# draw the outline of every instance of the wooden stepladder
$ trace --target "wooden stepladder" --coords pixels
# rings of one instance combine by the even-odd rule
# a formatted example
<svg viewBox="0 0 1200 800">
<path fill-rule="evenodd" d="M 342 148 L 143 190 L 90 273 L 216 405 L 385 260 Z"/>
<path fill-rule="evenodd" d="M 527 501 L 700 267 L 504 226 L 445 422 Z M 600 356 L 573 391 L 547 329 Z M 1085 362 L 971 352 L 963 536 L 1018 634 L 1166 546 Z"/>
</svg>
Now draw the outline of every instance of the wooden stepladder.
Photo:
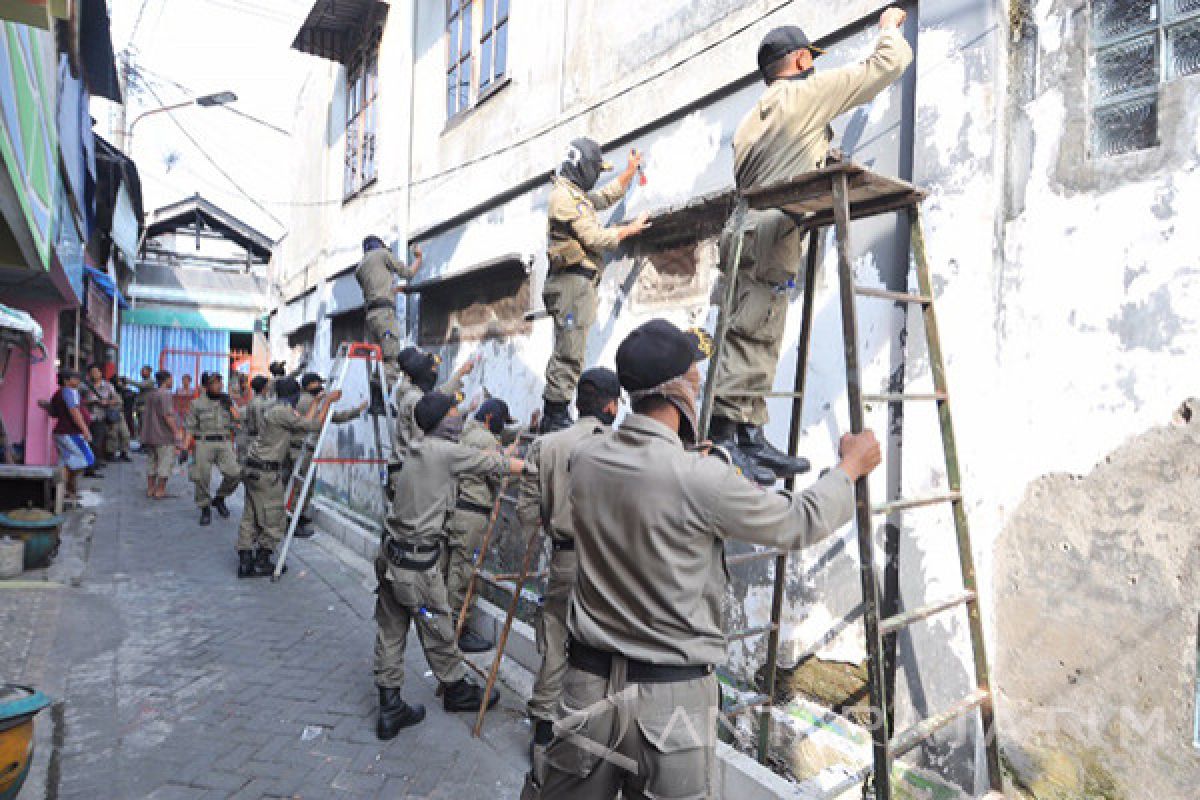
<svg viewBox="0 0 1200 800">
<path fill-rule="evenodd" d="M 794 389 L 789 392 L 767 391 L 760 396 L 792 399 L 788 452 L 795 456 L 799 440 L 812 335 L 819 235 L 830 225 L 835 231 L 850 424 L 853 434 L 864 431 L 866 404 L 933 403 L 937 406 L 948 487 L 948 492 L 872 505 L 866 477 L 855 482 L 855 511 L 864 614 L 870 703 L 875 712 L 872 759 L 828 796 L 835 796 L 861 782 L 874 800 L 891 800 L 893 762 L 957 719 L 978 709 L 984 733 L 989 782 L 993 790 L 1002 790 L 998 745 L 995 734 L 993 702 L 970 535 L 961 487 L 961 476 L 920 211 L 924 193 L 909 183 L 879 175 L 851 162 L 840 162 L 772 186 L 743 191 L 734 215 L 743 215 L 749 210 L 781 209 L 795 219 L 808 239 L 801 324 Z M 948 709 L 897 733 L 893 729 L 893 702 L 888 690 L 885 640 L 913 623 L 959 607 L 965 607 L 974 660 L 975 690 Z M 925 607 L 881 618 L 881 595 L 872 518 L 940 504 L 951 505 L 963 589 Z M 867 394 L 863 392 L 856 305 L 861 297 L 921 308 L 934 386 L 932 394 Z M 849 230 L 851 221 L 899 211 L 908 212 L 911 230 L 911 250 L 918 284 L 914 292 L 898 292 L 856 285 Z M 761 548 L 727 557 L 730 564 L 773 558 L 774 576 L 770 624 L 728 634 L 730 641 L 768 635 L 765 691 L 729 712 L 759 709 L 758 757 L 767 761 L 788 553 L 772 548 Z M 712 416 L 717 368 L 729 325 L 744 237 L 737 238 L 727 270 L 716 334 L 716 353 L 710 361 L 701 415 L 702 432 L 706 434 Z"/>
</svg>

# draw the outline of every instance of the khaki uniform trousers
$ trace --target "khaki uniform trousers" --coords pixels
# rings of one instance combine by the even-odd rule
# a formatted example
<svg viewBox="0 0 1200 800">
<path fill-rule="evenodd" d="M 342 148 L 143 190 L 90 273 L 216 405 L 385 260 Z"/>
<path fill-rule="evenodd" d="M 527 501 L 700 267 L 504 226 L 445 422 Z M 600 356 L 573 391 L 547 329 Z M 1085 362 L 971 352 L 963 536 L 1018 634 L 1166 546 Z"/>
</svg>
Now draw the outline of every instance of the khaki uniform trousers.
<svg viewBox="0 0 1200 800">
<path fill-rule="evenodd" d="M 366 315 L 366 325 L 369 341 L 381 348 L 383 357 L 385 378 L 389 386 L 394 384 L 400 373 L 398 358 L 402 348 L 397 316 L 394 308 L 379 308 L 368 311 Z"/>
<path fill-rule="evenodd" d="M 762 425 L 768 421 L 767 400 L 759 394 L 772 390 L 778 365 L 789 302 L 788 294 L 776 285 L 764 284 L 744 271 L 739 277 L 730 326 L 725 337 L 715 380 L 714 415 L 742 423 Z"/>
<path fill-rule="evenodd" d="M 128 455 L 130 446 L 130 432 L 123 412 L 116 422 L 109 422 L 106 440 L 107 455 L 111 458 L 119 452 Z"/>
<path fill-rule="evenodd" d="M 473 511 L 456 508 L 447 521 L 446 528 L 448 548 L 443 560 L 443 566 L 449 607 L 453 615 L 452 620 L 456 626 L 458 616 L 463 607 L 469 582 L 473 572 L 476 555 L 480 547 L 490 516 Z"/>
<path fill-rule="evenodd" d="M 229 497 L 237 488 L 241 479 L 241 469 L 231 441 L 205 441 L 197 439 L 195 446 L 194 459 L 189 476 L 194 485 L 194 498 L 197 506 L 202 509 L 210 506 L 213 498 L 210 486 L 212 469 L 214 465 L 219 471 L 222 479 L 215 496 L 221 499 Z"/>
<path fill-rule="evenodd" d="M 465 677 L 462 655 L 457 646 L 455 628 L 447 600 L 443 575 L 436 562 L 424 570 L 397 569 L 380 556 L 374 561 L 378 583 L 375 613 L 377 632 L 374 650 L 374 675 L 376 686 L 383 688 L 402 689 L 405 677 L 404 656 L 410 623 L 415 626 L 428 663 L 434 675 L 443 684 L 455 683 Z"/>
<path fill-rule="evenodd" d="M 285 536 L 287 521 L 284 504 L 285 479 L 280 471 L 260 470 L 248 467 L 242 472 L 245 489 L 244 506 L 237 543 L 237 550 L 252 550 L 260 548 L 274 551 Z"/>
<path fill-rule="evenodd" d="M 718 687 L 715 675 L 679 682 L 625 684 L 625 660 L 615 656 L 611 674 L 607 679 L 570 666 L 566 672 L 559 720 L 554 723 L 554 738 L 545 753 L 546 775 L 540 788 L 532 775 L 528 775 L 521 800 L 614 800 L 620 791 L 624 800 L 707 800 L 713 798 Z"/>
<path fill-rule="evenodd" d="M 543 297 L 545 308 L 554 320 L 554 347 L 545 372 L 544 400 L 551 402 L 568 403 L 573 401 L 577 384 L 583 369 L 586 356 L 588 334 L 595 321 L 598 301 L 594 281 L 581 275 L 559 272 L 550 274 L 546 281 Z"/>
<path fill-rule="evenodd" d="M 567 669 L 567 650 L 568 632 L 566 624 L 568 608 L 577 570 L 578 558 L 575 550 L 554 550 L 550 560 L 545 594 L 536 624 L 537 646 L 542 660 L 527 707 L 528 716 L 536 720 L 550 721 L 555 718 L 562 692 L 563 679 Z"/>
</svg>

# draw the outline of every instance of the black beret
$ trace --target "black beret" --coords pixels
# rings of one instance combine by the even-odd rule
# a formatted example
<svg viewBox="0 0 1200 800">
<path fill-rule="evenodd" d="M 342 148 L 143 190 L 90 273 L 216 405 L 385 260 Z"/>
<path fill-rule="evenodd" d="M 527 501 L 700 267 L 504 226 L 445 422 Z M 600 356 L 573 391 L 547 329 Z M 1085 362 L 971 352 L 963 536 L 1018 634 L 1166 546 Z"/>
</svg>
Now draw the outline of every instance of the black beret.
<svg viewBox="0 0 1200 800">
<path fill-rule="evenodd" d="M 698 329 L 683 331 L 664 319 L 654 319 L 641 325 L 627 336 L 618 348 L 616 355 L 617 374 L 621 386 L 630 392 L 650 389 L 674 378 L 684 375 L 693 363 L 704 360 L 712 355 L 712 338 L 705 332 Z"/>
<path fill-rule="evenodd" d="M 770 81 L 767 71 L 768 67 L 789 54 L 802 49 L 808 49 L 816 56 L 822 54 L 823 50 L 812 45 L 807 36 L 802 29 L 796 26 L 782 26 L 769 31 L 762 40 L 757 55 L 757 61 L 760 73 L 766 81 Z"/>
<path fill-rule="evenodd" d="M 456 405 L 457 398 L 440 392 L 428 392 L 417 403 L 414 410 L 414 417 L 419 427 L 426 433 L 432 431 L 442 420 L 451 408 Z"/>
<path fill-rule="evenodd" d="M 621 385 L 616 373 L 609 369 L 602 367 L 594 367 L 583 372 L 579 380 L 579 387 L 586 385 L 593 387 L 597 396 L 604 398 L 619 399 L 621 395 Z"/>
<path fill-rule="evenodd" d="M 489 414 L 495 419 L 499 419 L 504 424 L 512 424 L 517 421 L 511 416 L 510 411 L 506 403 L 502 400 L 498 398 L 489 398 L 481 404 L 475 416 L 476 419 L 482 421 Z"/>
</svg>

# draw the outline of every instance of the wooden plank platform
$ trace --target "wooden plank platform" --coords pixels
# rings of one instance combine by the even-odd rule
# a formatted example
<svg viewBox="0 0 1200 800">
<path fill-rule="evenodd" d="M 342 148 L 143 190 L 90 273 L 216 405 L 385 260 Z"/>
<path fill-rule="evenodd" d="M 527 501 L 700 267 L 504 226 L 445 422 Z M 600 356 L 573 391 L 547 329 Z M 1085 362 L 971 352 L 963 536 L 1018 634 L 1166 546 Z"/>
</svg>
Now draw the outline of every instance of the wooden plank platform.
<svg viewBox="0 0 1200 800">
<path fill-rule="evenodd" d="M 840 162 L 773 185 L 748 189 L 743 194 L 750 208 L 757 210 L 780 209 L 797 216 L 805 217 L 805 227 L 817 227 L 833 224 L 832 179 L 837 174 L 846 174 L 849 190 L 850 218 L 857 219 L 895 211 L 918 204 L 927 194 L 908 182 L 873 172 L 854 162 Z"/>
</svg>

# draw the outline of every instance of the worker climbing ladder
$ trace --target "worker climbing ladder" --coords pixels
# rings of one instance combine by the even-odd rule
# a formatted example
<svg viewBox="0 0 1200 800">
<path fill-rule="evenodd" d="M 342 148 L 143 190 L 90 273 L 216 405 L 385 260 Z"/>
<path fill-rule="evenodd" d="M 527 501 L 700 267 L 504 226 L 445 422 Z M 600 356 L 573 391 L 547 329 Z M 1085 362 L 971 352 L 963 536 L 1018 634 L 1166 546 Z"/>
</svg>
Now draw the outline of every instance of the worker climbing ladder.
<svg viewBox="0 0 1200 800">
<path fill-rule="evenodd" d="M 812 334 L 819 236 L 823 229 L 832 225 L 836 236 L 841 311 L 851 433 L 861 433 L 865 427 L 865 404 L 936 403 L 949 489 L 941 494 L 871 505 L 867 478 L 860 478 L 855 484 L 855 511 L 863 600 L 870 702 L 874 715 L 872 759 L 828 795 L 834 797 L 860 783 L 877 800 L 891 800 L 893 762 L 953 721 L 979 709 L 984 734 L 989 782 L 994 791 L 1002 788 L 990 682 L 972 552 L 946 380 L 920 212 L 924 193 L 905 182 L 875 174 L 854 163 L 839 162 L 780 184 L 745 191 L 733 214 L 741 216 L 752 210 L 781 209 L 797 220 L 808 237 L 801 327 L 793 392 L 766 391 L 762 396 L 792 399 L 788 452 L 796 456 L 800 433 Z M 896 734 L 893 730 L 893 708 L 886 675 L 884 639 L 919 621 L 958 607 L 966 607 L 974 659 L 975 690 L 950 708 Z M 951 505 L 958 548 L 963 590 L 925 607 L 883 618 L 871 518 L 939 504 Z M 932 394 L 865 394 L 862 387 L 856 300 L 867 297 L 921 308 L 934 386 Z M 910 217 L 912 254 L 918 286 L 914 293 L 856 286 L 851 253 L 850 221 L 905 210 Z M 764 634 L 768 635 L 765 691 L 726 713 L 759 708 L 758 760 L 767 761 L 788 553 L 766 548 L 727 557 L 730 564 L 766 559 L 775 560 L 770 624 L 731 633 L 728 640 L 741 640 Z M 710 361 L 701 415 L 701 432 L 706 432 L 712 416 L 718 363 L 729 325 L 743 243 L 739 236 L 728 269 L 717 323 L 716 354 Z M 794 489 L 794 477 L 786 485 Z"/>
<path fill-rule="evenodd" d="M 394 451 L 393 435 L 395 424 L 389 391 L 383 391 L 385 402 L 371 404 L 367 412 L 371 419 L 375 450 L 375 458 L 320 457 L 329 431 L 332 426 L 332 413 L 327 414 L 319 431 L 306 437 L 285 489 L 285 509 L 289 522 L 271 581 L 278 581 L 285 567 L 286 558 L 300 520 L 301 513 L 313 488 L 318 467 L 325 464 L 371 464 L 379 467 L 381 489 L 385 506 L 388 500 L 388 484 L 387 469 L 389 450 L 385 449 L 384 442 Z M 386 383 L 382 352 L 377 345 L 355 342 L 341 344 L 331 371 L 330 391 L 341 390 L 345 385 L 351 365 L 361 361 L 366 367 L 369 392 L 374 385 L 391 389 Z M 381 431 L 381 416 L 384 426 Z"/>
</svg>

